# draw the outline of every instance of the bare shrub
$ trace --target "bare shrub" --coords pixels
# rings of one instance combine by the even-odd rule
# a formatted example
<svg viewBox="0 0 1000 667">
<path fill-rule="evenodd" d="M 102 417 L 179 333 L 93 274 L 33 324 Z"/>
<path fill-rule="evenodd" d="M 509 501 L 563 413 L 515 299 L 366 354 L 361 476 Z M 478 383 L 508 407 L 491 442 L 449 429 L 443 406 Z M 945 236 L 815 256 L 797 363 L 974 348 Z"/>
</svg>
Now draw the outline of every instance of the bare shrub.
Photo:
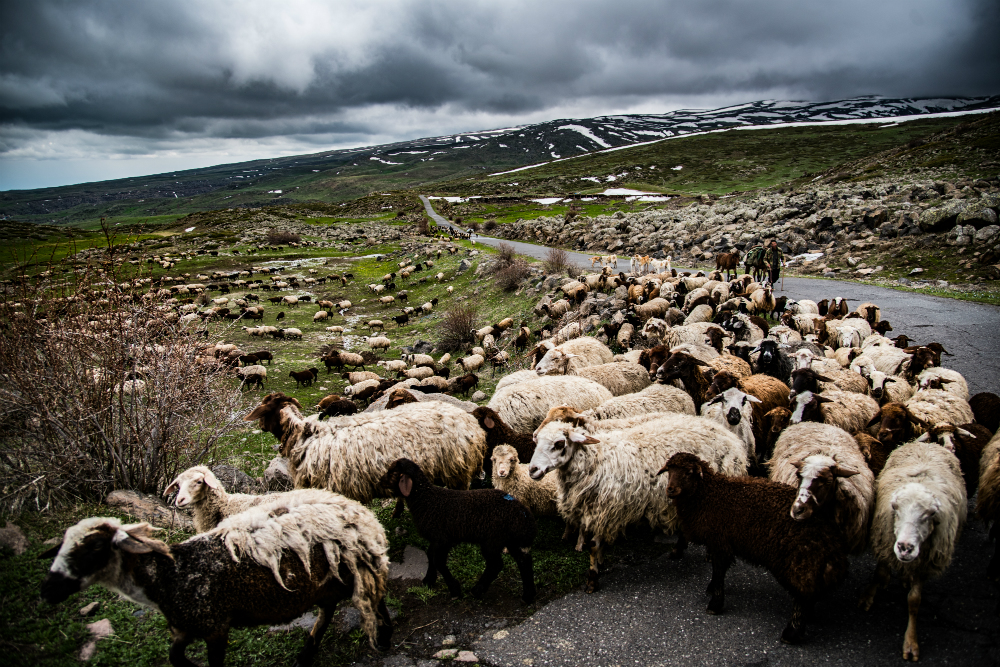
<svg viewBox="0 0 1000 667">
<path fill-rule="evenodd" d="M 494 230 L 498 227 L 498 223 L 493 219 L 487 219 L 483 225 L 483 230 L 488 232 Z"/>
<path fill-rule="evenodd" d="M 473 332 L 477 321 L 478 310 L 473 304 L 461 303 L 446 311 L 438 327 L 440 336 L 439 337 L 438 348 L 444 351 L 454 351 L 463 349 L 474 340 Z"/>
<path fill-rule="evenodd" d="M 550 248 L 546 253 L 543 259 L 543 265 L 547 274 L 556 274 L 565 271 L 570 265 L 569 256 L 566 251 L 558 248 Z"/>
<path fill-rule="evenodd" d="M 301 236 L 288 230 L 280 230 L 272 227 L 267 234 L 266 241 L 268 245 L 279 245 L 291 243 L 301 243 Z"/>
<path fill-rule="evenodd" d="M 508 243 L 501 242 L 496 247 L 497 252 L 494 258 L 494 262 L 498 265 L 496 271 L 513 263 L 517 255 L 514 246 Z"/>
<path fill-rule="evenodd" d="M 242 400 L 234 382 L 214 359 L 198 361 L 199 351 L 205 346 L 196 333 L 169 322 L 172 309 L 164 303 L 167 294 L 141 294 L 130 281 L 116 274 L 113 261 L 108 262 L 112 269 L 102 277 L 85 271 L 74 284 L 31 283 L 23 280 L 14 294 L 8 292 L 0 306 L 0 319 L 8 325 L 0 343 L 0 514 L 16 514 L 30 501 L 39 507 L 76 500 L 100 501 L 113 489 L 128 489 L 159 494 L 180 470 L 213 459 L 221 440 L 239 424 Z M 100 278 L 99 289 L 90 289 L 93 278 Z"/>
<path fill-rule="evenodd" d="M 430 223 L 429 219 L 425 217 L 421 217 L 416 221 L 415 225 L 418 233 L 425 236 L 430 234 Z"/>
<path fill-rule="evenodd" d="M 520 285 L 530 274 L 530 267 L 527 261 L 521 256 L 516 256 L 515 259 L 494 273 L 494 279 L 497 285 L 505 292 L 511 292 L 517 289 Z"/>
</svg>

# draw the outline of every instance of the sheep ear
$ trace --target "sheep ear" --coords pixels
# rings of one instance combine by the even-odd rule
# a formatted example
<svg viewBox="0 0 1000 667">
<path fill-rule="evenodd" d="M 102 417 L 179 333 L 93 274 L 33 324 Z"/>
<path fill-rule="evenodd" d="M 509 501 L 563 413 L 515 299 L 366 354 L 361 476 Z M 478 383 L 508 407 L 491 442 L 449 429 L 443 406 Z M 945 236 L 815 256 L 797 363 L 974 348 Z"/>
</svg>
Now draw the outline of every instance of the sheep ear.
<svg viewBox="0 0 1000 667">
<path fill-rule="evenodd" d="M 113 544 L 125 552 L 136 554 L 155 552 L 172 558 L 169 546 L 162 542 L 149 537 L 153 529 L 147 522 L 130 526 L 123 526 L 117 530 L 113 539 Z"/>
<path fill-rule="evenodd" d="M 62 540 L 59 543 L 38 555 L 37 559 L 48 559 L 55 558 L 58 554 L 62 546 Z"/>
<path fill-rule="evenodd" d="M 751 403 L 762 403 L 762 401 L 756 397 L 748 394 L 746 397 Z"/>
<path fill-rule="evenodd" d="M 712 398 L 709 402 L 708 400 L 707 405 L 711 405 L 716 404 L 721 402 L 725 399 L 724 398 L 721 393 Z"/>
<path fill-rule="evenodd" d="M 412 491 L 412 480 L 408 475 L 402 474 L 399 479 L 398 485 L 401 493 L 404 497 L 408 497 Z"/>
<path fill-rule="evenodd" d="M 665 472 L 667 472 L 668 468 L 668 464 L 665 464 L 656 474 L 657 477 Z"/>
<path fill-rule="evenodd" d="M 168 496 L 172 493 L 179 492 L 179 482 L 175 479 L 165 490 L 163 494 L 164 497 Z"/>
<path fill-rule="evenodd" d="M 271 408 L 271 404 L 266 402 L 258 406 L 248 415 L 244 419 L 244 421 L 255 421 L 261 419 Z"/>
<path fill-rule="evenodd" d="M 874 415 L 865 427 L 871 427 L 877 425 L 881 423 L 882 416 L 881 415 L 881 411 L 880 411 Z"/>
<path fill-rule="evenodd" d="M 921 442 L 927 442 L 929 441 L 931 436 L 930 432 L 925 432 L 916 439 L 916 441 Z"/>
<path fill-rule="evenodd" d="M 493 419 L 491 417 L 487 416 L 484 419 L 484 423 L 487 428 L 491 429 L 495 427 L 495 423 Z"/>
<path fill-rule="evenodd" d="M 217 490 L 222 488 L 222 486 L 218 479 L 214 475 L 205 475 L 203 478 L 204 483 L 211 488 Z"/>
<path fill-rule="evenodd" d="M 791 460 L 791 465 L 799 471 L 801 472 L 802 469 L 805 463 L 803 460 L 793 460 L 792 462 Z"/>
<path fill-rule="evenodd" d="M 893 377 L 887 377 L 885 381 L 886 382 L 898 382 L 898 379 L 897 379 Z"/>
<path fill-rule="evenodd" d="M 956 433 L 964 437 L 974 437 L 972 433 L 964 429 L 960 428 L 956 428 Z"/>
<path fill-rule="evenodd" d="M 814 399 L 820 404 L 825 403 L 831 403 L 836 402 L 832 399 L 829 399 L 829 398 L 818 395 L 814 395 Z"/>
<path fill-rule="evenodd" d="M 819 381 L 824 382 L 834 382 L 833 380 L 825 376 L 821 375 L 816 375 L 816 379 Z"/>
<path fill-rule="evenodd" d="M 834 476 L 847 478 L 859 474 L 859 471 L 849 467 L 838 465 L 831 469 L 831 471 Z"/>
</svg>

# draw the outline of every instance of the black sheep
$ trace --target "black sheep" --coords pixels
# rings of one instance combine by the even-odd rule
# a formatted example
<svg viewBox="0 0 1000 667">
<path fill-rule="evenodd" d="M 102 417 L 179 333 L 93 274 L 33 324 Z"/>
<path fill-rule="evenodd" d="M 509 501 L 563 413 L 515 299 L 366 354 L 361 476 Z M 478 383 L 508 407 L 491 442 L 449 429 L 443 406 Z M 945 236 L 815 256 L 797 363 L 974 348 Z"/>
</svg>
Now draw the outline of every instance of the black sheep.
<svg viewBox="0 0 1000 667">
<path fill-rule="evenodd" d="M 358 405 L 353 401 L 344 397 L 327 404 L 319 415 L 318 419 L 322 420 L 328 417 L 354 414 L 358 412 Z"/>
<path fill-rule="evenodd" d="M 993 393 L 987 392 L 983 392 L 975 395 L 968 401 L 975 417 L 977 423 L 981 424 L 995 434 L 1000 425 L 1000 397 Z"/>
<path fill-rule="evenodd" d="M 796 498 L 797 490 L 790 486 L 764 479 L 745 477 L 730 478 L 713 472 L 709 466 L 693 454 L 679 453 L 672 456 L 661 471 L 669 474 L 667 493 L 676 508 L 682 532 L 687 541 L 705 545 L 714 570 L 708 588 L 711 599 L 708 606 L 709 614 L 721 614 L 725 607 L 725 574 L 736 557 L 769 570 L 793 597 L 795 609 L 780 639 L 787 643 L 798 643 L 804 634 L 804 615 L 808 613 L 816 600 L 830 592 L 847 575 L 848 563 L 845 546 L 839 532 L 833 525 L 822 522 L 798 522 L 791 518 L 788 509 Z"/>
<path fill-rule="evenodd" d="M 503 568 L 502 554 L 505 547 L 518 566 L 522 580 L 522 600 L 529 605 L 535 598 L 532 555 L 530 550 L 537 532 L 534 518 L 530 511 L 512 496 L 498 489 L 455 490 L 432 485 L 418 465 L 403 457 L 393 464 L 382 479 L 382 485 L 404 499 L 420 535 L 430 543 L 428 550 L 428 569 L 422 583 L 432 587 L 441 573 L 453 597 L 461 597 L 461 585 L 450 572 L 447 566 L 448 554 L 453 547 L 462 543 L 478 544 L 486 564 L 484 572 L 471 590 L 473 597 L 481 599 Z"/>
<path fill-rule="evenodd" d="M 766 339 L 760 342 L 757 347 L 759 355 L 754 368 L 755 373 L 767 374 L 789 385 L 794 364 L 792 360 L 785 351 L 780 348 L 777 341 Z"/>
</svg>

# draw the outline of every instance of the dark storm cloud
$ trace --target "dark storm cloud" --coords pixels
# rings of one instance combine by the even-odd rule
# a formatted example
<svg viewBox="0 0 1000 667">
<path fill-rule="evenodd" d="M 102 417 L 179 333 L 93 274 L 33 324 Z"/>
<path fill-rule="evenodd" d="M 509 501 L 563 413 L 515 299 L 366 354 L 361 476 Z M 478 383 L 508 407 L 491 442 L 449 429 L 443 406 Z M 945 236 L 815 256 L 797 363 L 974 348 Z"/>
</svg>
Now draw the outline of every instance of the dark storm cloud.
<svg viewBox="0 0 1000 667">
<path fill-rule="evenodd" d="M 543 115 L 612 113 L 649 105 L 703 106 L 781 96 L 802 99 L 835 99 L 870 93 L 901 97 L 996 94 L 1000 88 L 1000 6 L 993 0 L 843 0 L 836 2 L 709 0 L 649 0 L 509 2 L 366 0 L 291 0 L 281 2 L 214 0 L 123 3 L 117 0 L 36 0 L 0 4 L 0 156 L 43 157 L 34 145 L 73 132 L 131 142 L 125 153 L 168 140 L 183 149 L 183 141 L 293 136 L 301 142 L 335 143 L 338 138 L 392 139 L 413 132 L 433 134 L 514 123 Z M 101 150 L 96 139 L 82 152 Z"/>
</svg>

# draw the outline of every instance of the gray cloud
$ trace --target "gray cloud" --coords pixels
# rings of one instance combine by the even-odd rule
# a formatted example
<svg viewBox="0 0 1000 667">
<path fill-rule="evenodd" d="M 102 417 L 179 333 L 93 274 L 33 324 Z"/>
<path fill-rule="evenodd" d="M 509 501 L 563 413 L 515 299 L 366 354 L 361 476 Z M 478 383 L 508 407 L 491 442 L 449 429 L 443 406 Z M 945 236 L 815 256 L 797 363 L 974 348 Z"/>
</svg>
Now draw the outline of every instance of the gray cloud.
<svg viewBox="0 0 1000 667">
<path fill-rule="evenodd" d="M 429 3 L 400 0 L 290 0 L 279 5 L 265 0 L 133 3 L 110 0 L 35 0 L 0 5 L 0 178 L 17 160 L 58 158 L 58 151 L 44 147 L 55 137 L 76 157 L 193 152 L 238 141 L 260 142 L 259 147 L 344 146 L 528 122 L 544 118 L 721 105 L 764 98 L 837 99 L 865 93 L 901 97 L 997 94 L 1000 81 L 1000 8 L 994 0 L 845 0 L 823 3 L 780 0 L 754 4 L 737 0 L 574 0 L 503 2 L 457 0 Z"/>
</svg>

